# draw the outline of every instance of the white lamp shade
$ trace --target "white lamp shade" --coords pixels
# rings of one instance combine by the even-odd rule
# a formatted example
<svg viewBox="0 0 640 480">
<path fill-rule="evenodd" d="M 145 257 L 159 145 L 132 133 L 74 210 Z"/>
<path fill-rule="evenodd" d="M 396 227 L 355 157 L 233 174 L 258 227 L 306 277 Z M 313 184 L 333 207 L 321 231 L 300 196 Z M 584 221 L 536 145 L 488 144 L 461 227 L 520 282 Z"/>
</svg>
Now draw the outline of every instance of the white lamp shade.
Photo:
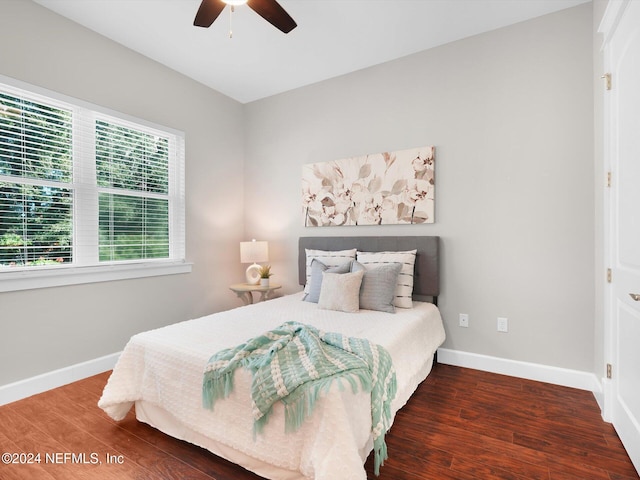
<svg viewBox="0 0 640 480">
<path fill-rule="evenodd" d="M 240 247 L 241 263 L 255 263 L 268 261 L 268 241 L 256 241 L 254 240 L 250 242 L 241 242 Z"/>
</svg>

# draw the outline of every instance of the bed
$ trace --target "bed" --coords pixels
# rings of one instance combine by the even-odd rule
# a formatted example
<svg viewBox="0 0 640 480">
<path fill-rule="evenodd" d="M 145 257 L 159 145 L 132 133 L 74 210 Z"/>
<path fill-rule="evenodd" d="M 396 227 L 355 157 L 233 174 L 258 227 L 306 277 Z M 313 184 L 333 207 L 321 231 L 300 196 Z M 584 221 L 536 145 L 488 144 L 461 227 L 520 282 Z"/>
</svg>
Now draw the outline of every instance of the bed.
<svg viewBox="0 0 640 480">
<path fill-rule="evenodd" d="M 431 370 L 435 353 L 444 340 L 444 329 L 436 303 L 438 292 L 438 237 L 301 237 L 299 241 L 299 277 L 301 285 L 307 282 L 307 253 L 313 250 L 332 251 L 353 248 L 361 252 L 402 251 L 416 249 L 413 297 L 432 301 L 412 301 L 412 308 L 396 308 L 394 313 L 363 309 L 350 313 L 319 308 L 318 304 L 303 300 L 308 293 L 300 292 L 138 334 L 130 338 L 105 388 L 98 405 L 113 419 L 121 420 L 135 403 L 136 418 L 171 436 L 200 446 L 266 478 L 282 480 L 306 480 L 367 479 L 363 464 L 374 447 L 371 429 L 371 395 L 332 384 L 329 391 L 318 399 L 313 412 L 295 432 L 284 433 L 284 408 L 276 403 L 262 434 L 254 435 L 250 401 L 251 374 L 242 368 L 235 371 L 235 386 L 229 397 L 216 403 L 213 411 L 202 407 L 203 371 L 210 357 L 218 351 L 238 345 L 287 321 L 299 322 L 326 331 L 367 339 L 384 347 L 391 356 L 397 379 L 397 393 L 391 404 L 392 417 L 403 406 Z"/>
</svg>

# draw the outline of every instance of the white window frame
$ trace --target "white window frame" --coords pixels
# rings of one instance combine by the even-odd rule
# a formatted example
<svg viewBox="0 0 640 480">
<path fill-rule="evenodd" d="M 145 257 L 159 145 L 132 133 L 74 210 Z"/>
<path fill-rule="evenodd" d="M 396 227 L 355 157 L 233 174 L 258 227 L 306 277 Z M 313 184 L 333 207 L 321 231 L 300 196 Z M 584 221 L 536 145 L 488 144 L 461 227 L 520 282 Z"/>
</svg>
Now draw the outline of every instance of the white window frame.
<svg viewBox="0 0 640 480">
<path fill-rule="evenodd" d="M 185 261 L 185 145 L 183 132 L 146 121 L 0 75 L 0 84 L 25 91 L 50 103 L 63 103 L 65 108 L 72 108 L 74 133 L 73 190 L 74 194 L 73 209 L 73 245 L 74 259 L 72 264 L 57 266 L 41 266 L 0 268 L 0 292 L 6 292 L 69 285 L 177 274 L 190 273 L 193 265 Z M 143 131 L 158 132 L 170 136 L 175 157 L 169 163 L 169 225 L 170 247 L 169 258 L 111 262 L 98 262 L 98 222 L 95 151 L 95 142 L 85 142 L 81 145 L 76 144 L 78 137 L 91 138 L 92 135 L 77 135 L 77 129 L 93 125 L 96 119 L 114 121 Z M 85 208 L 87 200 L 95 205 L 95 213 Z M 77 227 L 81 221 L 84 227 L 81 232 Z M 94 218 L 79 219 L 84 215 Z M 85 228 L 94 223 L 94 229 Z"/>
</svg>

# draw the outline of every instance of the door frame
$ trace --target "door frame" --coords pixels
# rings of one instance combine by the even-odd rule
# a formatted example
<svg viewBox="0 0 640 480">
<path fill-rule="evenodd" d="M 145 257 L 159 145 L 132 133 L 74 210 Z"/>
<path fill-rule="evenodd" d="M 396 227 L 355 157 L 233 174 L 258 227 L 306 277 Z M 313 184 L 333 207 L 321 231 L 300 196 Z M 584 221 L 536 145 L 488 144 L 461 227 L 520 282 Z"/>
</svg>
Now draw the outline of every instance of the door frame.
<svg viewBox="0 0 640 480">
<path fill-rule="evenodd" d="M 615 76 L 607 78 L 605 73 L 605 82 L 610 84 L 610 88 L 605 86 L 603 108 L 603 156 L 604 173 L 611 172 L 611 188 L 605 188 L 603 209 L 604 219 L 603 225 L 604 235 L 604 259 L 606 267 L 611 268 L 617 263 L 614 257 L 614 246 L 619 233 L 618 220 L 619 205 L 616 199 L 617 194 L 617 173 L 613 167 L 618 167 L 618 144 L 615 139 L 619 131 L 617 106 L 619 102 Z M 604 285 L 603 305 L 604 309 L 603 329 L 604 345 L 604 362 L 613 366 L 612 379 L 607 374 L 603 380 L 603 402 L 602 415 L 605 421 L 614 423 L 621 411 L 617 410 L 619 382 L 616 373 L 617 363 L 620 352 L 617 344 L 619 332 L 617 323 L 618 319 L 616 311 L 618 309 L 615 284 L 609 280 Z M 611 40 L 616 33 L 627 8 L 632 4 L 632 0 L 609 0 L 598 31 L 604 34 L 603 51 L 605 72 L 615 73 L 617 66 L 612 64 Z M 630 424 L 624 422 L 619 423 L 621 439 L 626 438 L 633 446 L 635 458 L 630 458 L 640 473 L 640 466 L 637 447 L 640 439 L 640 427 L 632 420 Z M 613 271 L 614 281 L 617 272 Z"/>
<path fill-rule="evenodd" d="M 598 29 L 599 32 L 604 34 L 602 49 L 604 60 L 604 72 L 611 72 L 612 68 L 608 45 L 628 5 L 630 0 L 610 0 L 608 4 Z M 603 306 L 604 316 L 603 336 L 604 344 L 603 353 L 605 364 L 614 365 L 617 355 L 614 334 L 614 311 L 613 290 L 611 282 L 604 282 Z M 611 115 L 612 107 L 611 96 L 604 85 L 603 90 L 603 123 L 604 127 L 603 144 L 603 176 L 611 174 L 613 161 L 616 154 L 615 145 L 612 141 L 613 132 L 617 130 L 615 123 L 615 117 Z M 603 223 L 604 235 L 604 264 L 607 268 L 615 263 L 611 245 L 614 232 L 614 224 L 612 216 L 612 188 L 606 188 L 603 196 L 604 204 L 603 209 L 604 219 Z M 614 386 L 614 381 L 608 377 L 605 370 L 602 381 L 603 395 L 602 416 L 605 421 L 612 422 L 613 418 Z"/>
</svg>

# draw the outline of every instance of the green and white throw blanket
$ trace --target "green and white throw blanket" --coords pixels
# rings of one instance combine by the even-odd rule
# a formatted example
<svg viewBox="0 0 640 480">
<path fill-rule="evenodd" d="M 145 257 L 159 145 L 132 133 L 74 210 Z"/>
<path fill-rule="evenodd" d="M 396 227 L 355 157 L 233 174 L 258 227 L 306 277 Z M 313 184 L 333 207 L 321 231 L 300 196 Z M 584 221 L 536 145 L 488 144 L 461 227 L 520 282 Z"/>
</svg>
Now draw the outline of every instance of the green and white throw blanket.
<svg viewBox="0 0 640 480">
<path fill-rule="evenodd" d="M 348 382 L 355 394 L 358 390 L 358 382 L 363 391 L 371 392 L 371 410 L 376 476 L 387 455 L 387 451 L 384 436 L 390 426 L 391 419 L 390 406 L 397 389 L 395 373 L 390 355 L 384 348 L 365 339 L 349 337 L 338 333 L 325 333 L 311 326 L 295 322 L 287 322 L 232 349 L 222 350 L 211 357 L 205 369 L 203 384 L 203 406 L 212 410 L 216 400 L 227 397 L 233 389 L 233 374 L 240 365 L 251 371 L 253 377 L 251 391 L 255 433 L 260 433 L 268 420 L 274 404 L 281 400 L 285 408 L 285 431 L 290 432 L 299 428 L 307 416 L 311 414 L 319 394 L 328 391 L 334 380 Z"/>
</svg>

